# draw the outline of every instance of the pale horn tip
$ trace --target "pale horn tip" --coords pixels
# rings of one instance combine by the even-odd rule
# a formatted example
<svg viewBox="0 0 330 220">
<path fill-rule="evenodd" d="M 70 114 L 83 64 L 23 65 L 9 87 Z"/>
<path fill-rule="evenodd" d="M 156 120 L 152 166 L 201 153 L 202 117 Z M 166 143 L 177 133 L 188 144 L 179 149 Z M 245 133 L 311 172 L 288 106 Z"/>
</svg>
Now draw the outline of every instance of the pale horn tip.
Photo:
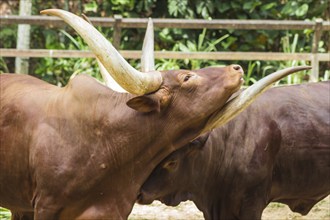
<svg viewBox="0 0 330 220">
<path fill-rule="evenodd" d="M 312 69 L 312 67 L 310 66 L 292 66 L 294 67 L 290 67 L 279 71 L 277 72 L 283 72 L 285 75 L 282 76 L 288 75 L 295 72 L 306 70 Z"/>
<path fill-rule="evenodd" d="M 308 70 L 313 68 L 310 66 L 296 66 L 292 68 L 303 70 Z"/>
<path fill-rule="evenodd" d="M 56 13 L 56 11 L 61 10 L 59 9 L 46 9 L 41 11 L 40 10 L 40 14 L 45 15 L 52 15 Z"/>
</svg>

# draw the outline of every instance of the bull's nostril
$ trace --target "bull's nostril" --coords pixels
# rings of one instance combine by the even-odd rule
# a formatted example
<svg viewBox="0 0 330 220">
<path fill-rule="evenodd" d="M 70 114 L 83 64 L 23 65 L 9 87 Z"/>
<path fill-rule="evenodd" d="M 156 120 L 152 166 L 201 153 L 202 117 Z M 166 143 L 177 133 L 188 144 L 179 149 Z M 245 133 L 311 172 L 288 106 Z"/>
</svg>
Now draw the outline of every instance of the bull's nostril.
<svg viewBox="0 0 330 220">
<path fill-rule="evenodd" d="M 238 71 L 242 68 L 238 65 L 234 65 L 233 68 L 234 70 Z"/>
</svg>

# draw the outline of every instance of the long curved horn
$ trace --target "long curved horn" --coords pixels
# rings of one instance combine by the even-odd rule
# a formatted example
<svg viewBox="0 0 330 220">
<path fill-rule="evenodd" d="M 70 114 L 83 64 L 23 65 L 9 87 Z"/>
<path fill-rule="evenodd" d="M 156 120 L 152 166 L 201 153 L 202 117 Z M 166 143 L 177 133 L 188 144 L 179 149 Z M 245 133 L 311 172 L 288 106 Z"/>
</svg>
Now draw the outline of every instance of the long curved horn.
<svg viewBox="0 0 330 220">
<path fill-rule="evenodd" d="M 68 24 L 75 29 L 78 33 L 86 42 L 89 46 L 92 51 L 116 81 L 122 87 L 129 92 L 133 94 L 140 95 L 153 92 L 159 89 L 162 82 L 162 77 L 160 72 L 154 71 L 147 74 L 142 72 L 138 71 L 128 64 L 127 62 L 112 45 L 107 39 L 90 24 L 86 21 L 78 16 L 66 11 L 58 9 L 49 9 L 41 11 L 41 14 L 45 14 L 57 16 L 61 18 Z"/>
<path fill-rule="evenodd" d="M 141 66 L 141 70 L 144 72 L 154 71 L 155 70 L 154 57 L 154 32 L 153 23 L 151 18 L 149 18 L 145 36 L 142 49 Z"/>
<path fill-rule="evenodd" d="M 97 57 L 96 56 L 96 60 L 98 64 L 101 75 L 105 83 L 108 87 L 114 91 L 122 93 L 127 93 L 127 91 L 120 86 L 111 76 L 107 71 L 103 65 Z M 93 25 L 89 18 L 84 14 L 82 14 L 81 17 L 90 24 Z"/>
<path fill-rule="evenodd" d="M 144 39 L 142 51 L 141 64 L 141 70 L 144 72 L 152 71 L 155 70 L 154 63 L 154 34 L 153 23 L 151 18 L 149 18 L 145 36 Z M 123 93 L 127 93 L 127 91 L 122 88 L 111 76 L 107 71 L 103 65 L 98 58 L 96 58 L 102 77 L 104 80 L 106 85 L 111 89 L 117 92 Z M 90 24 L 93 25 L 89 18 L 84 14 L 82 14 L 81 17 Z"/>
<path fill-rule="evenodd" d="M 100 72 L 105 83 L 107 87 L 108 87 L 112 90 L 121 93 L 129 93 L 119 85 L 111 76 L 107 71 L 103 65 L 98 58 L 96 58 L 100 71 Z"/>
<path fill-rule="evenodd" d="M 246 89 L 236 97 L 230 101 L 221 109 L 218 112 L 214 113 L 207 123 L 206 127 L 204 129 L 201 133 L 204 133 L 222 125 L 229 121 L 249 106 L 258 96 L 264 92 L 269 88 L 270 88 L 273 83 L 288 75 L 299 71 L 311 69 L 311 66 L 298 66 L 296 67 L 292 67 L 277 71 L 265 77 Z"/>
</svg>

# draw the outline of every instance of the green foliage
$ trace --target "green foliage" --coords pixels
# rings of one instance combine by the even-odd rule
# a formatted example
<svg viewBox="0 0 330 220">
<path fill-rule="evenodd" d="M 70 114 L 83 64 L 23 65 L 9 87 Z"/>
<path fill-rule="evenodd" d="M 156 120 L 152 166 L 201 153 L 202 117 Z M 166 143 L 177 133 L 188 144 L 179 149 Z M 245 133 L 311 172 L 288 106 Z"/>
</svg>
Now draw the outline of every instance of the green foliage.
<svg viewBox="0 0 330 220">
<path fill-rule="evenodd" d="M 13 25 L 8 27 L 2 27 L 2 25 L 1 24 L 0 33 L 0 48 L 15 48 L 16 45 L 14 39 L 18 38 L 17 37 L 17 25 Z M 0 73 L 7 72 L 7 73 L 10 72 L 8 66 L 14 66 L 15 64 L 13 59 L 7 58 L 3 58 L 1 55 L 0 57 Z"/>
<path fill-rule="evenodd" d="M 293 53 L 297 52 L 297 48 L 299 35 L 298 34 L 294 34 L 292 41 L 291 43 L 290 40 L 290 35 L 288 34 L 282 38 L 282 43 L 283 51 L 287 53 Z M 293 74 L 290 75 L 283 80 L 286 81 L 286 84 L 297 84 L 307 80 L 308 78 L 307 71 L 300 71 L 300 72 Z M 281 62 L 279 66 L 284 68 L 288 66 L 307 65 L 305 61 L 299 61 L 293 60 L 295 61 L 291 61 Z"/>
<path fill-rule="evenodd" d="M 309 6 L 305 3 L 294 1 L 290 1 L 292 2 L 289 2 L 282 8 L 281 13 L 282 14 L 290 16 L 296 16 L 297 18 L 305 16 L 307 14 Z"/>
<path fill-rule="evenodd" d="M 11 216 L 11 215 L 10 211 L 4 208 L 0 207 L 0 220 L 10 220 Z"/>
<path fill-rule="evenodd" d="M 12 27 L 7 27 L 3 28 L 1 25 L 0 38 L 0 47 L 3 48 L 14 48 L 15 46 L 15 42 L 12 40 L 17 38 L 17 27 L 16 25 Z"/>
<path fill-rule="evenodd" d="M 45 58 L 36 63 L 36 67 L 35 74 L 41 75 L 40 77 L 49 82 L 61 86 L 65 85 L 70 78 L 78 74 L 83 73 L 88 74 L 96 78 L 100 79 L 99 71 L 96 71 L 97 65 L 95 59 L 89 58 L 77 58 L 63 59 Z M 64 38 L 68 39 L 70 41 L 66 44 L 61 42 L 54 44 L 52 44 L 54 36 L 58 35 L 46 35 L 46 44 L 45 42 L 46 49 L 58 49 L 81 50 L 88 50 L 88 48 L 80 37 L 75 38 L 65 31 L 61 30 L 60 32 Z"/>
<path fill-rule="evenodd" d="M 255 76 L 253 77 L 253 73 L 256 72 L 260 72 L 260 68 L 261 64 L 260 61 L 250 61 L 248 64 L 247 72 L 248 73 L 244 74 L 244 82 L 245 80 L 244 85 L 246 85 L 247 86 L 252 84 L 256 82 L 258 80 L 254 78 L 255 77 L 257 76 Z"/>
<path fill-rule="evenodd" d="M 328 0 L 285 0 L 277 2 L 272 1 L 250 0 L 243 1 L 239 0 L 226 1 L 206 0 L 67 0 L 60 1 L 43 0 L 33 0 L 33 14 L 39 14 L 40 10 L 47 8 L 61 8 L 77 14 L 83 13 L 88 16 L 109 17 L 119 14 L 125 17 L 183 18 L 190 19 L 196 18 L 209 19 L 264 19 L 287 20 L 313 20 L 319 17 L 325 20 L 329 19 L 330 6 Z M 290 53 L 299 52 L 310 52 L 314 30 L 297 31 L 259 30 L 202 30 L 183 29 L 167 28 L 156 29 L 155 49 L 160 50 L 194 52 L 199 51 L 243 51 L 286 52 Z M 98 69 L 95 60 L 90 58 L 76 59 L 56 59 L 44 58 L 42 59 L 30 59 L 30 72 L 54 84 L 65 85 L 72 74 L 87 73 L 99 79 Z M 168 59 L 157 59 L 156 63 L 157 69 L 196 69 L 211 65 L 221 65 L 233 63 L 240 63 L 248 74 L 245 79 L 247 85 L 273 71 L 286 67 L 306 63 L 301 61 L 290 61 L 282 62 L 268 61 L 234 61 L 194 60 L 184 59 L 180 60 Z M 71 28 L 67 27 L 61 31 L 40 26 L 32 26 L 31 37 L 31 48 L 64 49 L 71 49 L 88 50 L 87 46 Z M 141 50 L 145 29 L 123 29 L 120 49 L 133 50 Z M 0 27 L 0 48 L 15 48 L 17 26 Z M 14 72 L 14 58 L 2 58 L 0 62 L 0 72 Z M 319 43 L 319 52 L 327 53 L 329 46 L 329 33 L 324 32 Z M 284 83 L 294 83 L 306 81 L 309 77 L 304 73 L 300 73 L 281 82 Z M 322 80 L 329 77 L 329 65 L 321 61 L 320 68 L 320 76 Z M 98 28 L 110 41 L 113 34 L 113 28 Z M 139 61 L 131 60 L 132 65 L 139 67 Z M 18 10 L 18 4 L 12 10 L 15 14 Z"/>
<path fill-rule="evenodd" d="M 190 18 L 193 16 L 193 12 L 191 8 L 189 8 L 188 4 L 188 0 L 169 0 L 168 3 L 168 8 L 169 14 L 175 17 L 179 17 Z"/>
<path fill-rule="evenodd" d="M 287 53 L 291 53 L 302 52 L 302 47 L 300 49 L 301 51 L 297 51 L 297 50 L 299 43 L 299 36 L 300 35 L 296 34 L 293 35 L 288 33 L 283 37 L 281 39 L 281 43 L 283 51 Z M 307 82 L 309 78 L 308 73 L 308 71 L 300 71 L 300 72 L 292 74 L 283 79 L 279 82 L 277 83 L 292 84 L 298 84 L 303 82 Z M 267 67 L 267 68 L 273 72 L 274 71 L 288 67 L 302 65 L 307 65 L 306 61 L 302 60 L 298 61 L 297 60 L 293 60 L 291 61 L 271 62 L 270 61 Z"/>
<path fill-rule="evenodd" d="M 206 37 L 206 29 L 204 29 L 200 35 L 198 37 L 197 41 L 194 41 L 188 40 L 184 43 L 180 42 L 177 43 L 179 50 L 179 51 L 186 52 L 208 52 L 217 51 L 217 50 L 216 46 L 221 42 L 228 37 L 230 36 L 227 34 L 217 39 L 211 39 L 207 40 Z M 197 69 L 213 65 L 217 65 L 217 61 L 211 60 L 207 61 L 207 60 L 184 59 L 185 66 L 186 65 L 188 65 L 187 68 L 192 69 Z"/>
<path fill-rule="evenodd" d="M 8 68 L 7 64 L 2 56 L 1 58 L 0 56 L 0 73 L 9 73 L 10 72 Z"/>
<path fill-rule="evenodd" d="M 215 4 L 210 0 L 199 0 L 197 1 L 196 2 L 196 10 L 197 14 L 200 14 L 203 18 L 207 19 L 211 17 L 215 10 Z"/>
</svg>

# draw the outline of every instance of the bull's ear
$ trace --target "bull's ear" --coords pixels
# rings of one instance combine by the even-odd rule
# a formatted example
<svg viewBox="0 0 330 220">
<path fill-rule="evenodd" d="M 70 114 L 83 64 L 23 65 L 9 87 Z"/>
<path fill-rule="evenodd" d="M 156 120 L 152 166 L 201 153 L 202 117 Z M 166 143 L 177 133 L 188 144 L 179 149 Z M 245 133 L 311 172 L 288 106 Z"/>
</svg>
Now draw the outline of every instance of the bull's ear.
<svg viewBox="0 0 330 220">
<path fill-rule="evenodd" d="M 146 113 L 154 111 L 160 111 L 160 102 L 159 98 L 155 95 L 145 95 L 141 96 L 135 97 L 129 100 L 126 104 L 131 108 L 137 111 Z"/>
<path fill-rule="evenodd" d="M 137 111 L 146 113 L 154 111 L 160 112 L 163 109 L 170 103 L 171 97 L 170 93 L 167 89 L 163 88 L 161 88 L 155 93 L 147 95 L 140 96 L 130 99 L 127 103 L 128 106 Z"/>
</svg>

